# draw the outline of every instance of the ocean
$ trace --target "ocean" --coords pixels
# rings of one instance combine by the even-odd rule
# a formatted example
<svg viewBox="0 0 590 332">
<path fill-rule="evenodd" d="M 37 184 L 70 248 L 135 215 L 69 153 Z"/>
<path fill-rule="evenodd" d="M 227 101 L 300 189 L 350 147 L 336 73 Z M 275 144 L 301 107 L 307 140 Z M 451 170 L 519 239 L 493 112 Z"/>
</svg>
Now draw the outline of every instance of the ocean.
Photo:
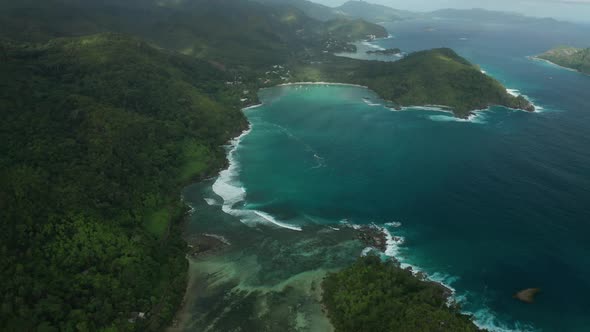
<svg viewBox="0 0 590 332">
<path fill-rule="evenodd" d="M 316 287 L 322 273 L 349 264 L 363 249 L 351 238 L 345 225 L 380 224 L 404 240 L 389 243 L 388 253 L 452 288 L 464 311 L 473 314 L 478 325 L 496 331 L 590 331 L 590 240 L 590 77 L 529 58 L 557 45 L 590 46 L 589 27 L 548 21 L 490 22 L 441 18 L 399 22 L 386 25 L 392 37 L 359 45 L 359 57 L 388 61 L 387 57 L 366 55 L 366 49 L 397 47 L 406 52 L 449 46 L 516 93 L 525 95 L 539 108 L 535 114 L 493 107 L 465 121 L 439 110 L 412 108 L 402 111 L 390 110 L 372 91 L 361 87 L 338 85 L 289 85 L 259 91 L 263 105 L 245 110 L 252 128 L 228 147 L 231 165 L 215 180 L 187 187 L 182 196 L 195 210 L 187 232 L 226 233 L 234 248 L 220 257 L 192 263 L 193 270 L 224 274 L 222 287 L 208 279 L 211 294 L 193 301 L 193 322 L 214 324 L 256 313 L 228 309 L 224 317 L 210 318 L 212 307 L 253 301 L 258 317 L 269 310 L 269 291 L 282 293 L 282 303 L 303 303 L 294 319 L 302 330 L 319 330 L 328 325 L 318 314 Z M 542 289 L 534 304 L 521 303 L 512 297 L 517 291 L 533 287 Z M 212 290 L 222 289 L 235 293 L 257 294 L 256 301 L 246 296 L 231 301 Z M 300 290 L 297 296 L 285 295 L 286 283 Z"/>
</svg>

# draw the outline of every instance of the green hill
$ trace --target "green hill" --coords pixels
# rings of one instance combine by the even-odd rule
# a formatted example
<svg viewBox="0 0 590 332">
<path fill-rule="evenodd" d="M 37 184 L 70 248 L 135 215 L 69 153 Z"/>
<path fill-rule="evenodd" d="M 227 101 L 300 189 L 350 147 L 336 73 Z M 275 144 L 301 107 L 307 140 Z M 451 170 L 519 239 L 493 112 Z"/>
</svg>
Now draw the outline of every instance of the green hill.
<svg viewBox="0 0 590 332">
<path fill-rule="evenodd" d="M 482 73 L 479 68 L 473 65 L 450 49 L 443 48 L 413 53 L 401 60 L 394 62 L 366 61 L 336 58 L 313 64 L 301 64 L 296 67 L 296 80 L 303 81 L 323 81 L 344 82 L 364 85 L 377 92 L 383 99 L 393 102 L 395 106 L 443 105 L 451 108 L 458 117 L 467 117 L 473 110 L 484 109 L 492 105 L 500 105 L 517 109 L 535 110 L 528 101 L 521 97 L 516 98 L 507 93 L 505 88 L 496 80 Z"/>
<path fill-rule="evenodd" d="M 332 7 L 325 6 L 315 2 L 304 0 L 253 0 L 264 4 L 271 5 L 288 6 L 299 9 L 303 12 L 309 17 L 322 21 L 334 20 L 335 19 L 343 18 L 343 16 L 336 11 Z"/>
<path fill-rule="evenodd" d="M 285 5 L 267 6 L 254 2 L 235 0 L 198 0 L 174 2 L 166 6 L 149 6 L 150 1 L 141 2 L 143 6 L 137 7 L 125 2 L 110 1 L 99 4 L 78 0 L 50 0 L 41 3 L 37 0 L 4 6 L 0 5 L 0 37 L 27 42 L 44 42 L 57 37 L 72 37 L 104 32 L 117 32 L 138 36 L 162 47 L 203 59 L 213 60 L 221 64 L 230 66 L 257 67 L 284 62 L 288 58 L 321 47 L 330 39 L 338 39 L 341 43 L 366 38 L 370 35 L 387 36 L 386 30 L 378 25 L 358 20 L 341 19 L 324 22 L 308 17 L 300 9 Z"/>
<path fill-rule="evenodd" d="M 353 20 L 345 19 L 337 19 L 329 21 L 324 24 L 324 28 L 330 35 L 339 40 L 354 41 L 367 38 L 369 36 L 373 36 L 377 38 L 383 38 L 388 36 L 387 30 L 382 27 L 360 19 Z"/>
<path fill-rule="evenodd" d="M 546 60 L 563 67 L 569 68 L 586 74 L 590 74 L 590 48 L 585 49 L 569 47 L 557 47 L 537 56 L 538 58 Z"/>
</svg>

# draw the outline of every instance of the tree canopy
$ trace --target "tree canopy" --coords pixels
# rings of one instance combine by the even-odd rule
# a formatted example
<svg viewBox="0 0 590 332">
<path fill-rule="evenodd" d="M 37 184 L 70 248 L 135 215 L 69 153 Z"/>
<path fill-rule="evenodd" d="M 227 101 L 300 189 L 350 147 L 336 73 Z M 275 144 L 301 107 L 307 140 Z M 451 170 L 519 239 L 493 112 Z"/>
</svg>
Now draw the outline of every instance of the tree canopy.
<svg viewBox="0 0 590 332">
<path fill-rule="evenodd" d="M 423 280 L 412 275 L 410 271 L 400 268 L 398 264 L 392 260 L 383 261 L 374 254 L 359 258 L 353 265 L 338 272 L 329 274 L 323 282 L 323 302 L 328 312 L 328 315 L 337 332 L 391 332 L 395 331 L 420 332 L 444 331 L 455 332 L 480 331 L 473 323 L 469 316 L 461 314 L 457 305 L 447 306 L 446 291 L 441 285 Z"/>
</svg>

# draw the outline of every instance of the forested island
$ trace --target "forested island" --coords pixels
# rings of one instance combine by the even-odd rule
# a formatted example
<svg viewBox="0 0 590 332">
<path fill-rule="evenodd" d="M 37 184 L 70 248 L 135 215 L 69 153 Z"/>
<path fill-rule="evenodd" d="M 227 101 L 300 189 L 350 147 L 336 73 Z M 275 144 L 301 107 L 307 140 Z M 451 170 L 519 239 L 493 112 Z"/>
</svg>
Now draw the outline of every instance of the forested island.
<svg viewBox="0 0 590 332">
<path fill-rule="evenodd" d="M 577 48 L 564 46 L 552 49 L 535 57 L 537 58 L 548 61 L 557 65 L 590 75 L 590 48 Z"/>
<path fill-rule="evenodd" d="M 510 96 L 501 84 L 447 48 L 414 53 L 395 63 L 347 59 L 331 55 L 368 36 L 387 36 L 384 28 L 373 23 L 343 18 L 327 21 L 310 18 L 297 8 L 233 0 L 197 0 L 190 2 L 144 2 L 40 0 L 0 4 L 0 109 L 3 119 L 0 125 L 0 174 L 1 302 L 0 329 L 8 331 L 158 331 L 170 324 L 185 291 L 187 269 L 186 244 L 180 235 L 186 208 L 178 198 L 183 185 L 214 175 L 227 164 L 223 144 L 249 126 L 240 109 L 257 103 L 257 89 L 297 81 L 328 81 L 366 85 L 397 106 L 437 104 L 451 106 L 457 116 L 466 117 L 471 111 L 494 105 L 533 110 L 527 100 Z"/>
</svg>

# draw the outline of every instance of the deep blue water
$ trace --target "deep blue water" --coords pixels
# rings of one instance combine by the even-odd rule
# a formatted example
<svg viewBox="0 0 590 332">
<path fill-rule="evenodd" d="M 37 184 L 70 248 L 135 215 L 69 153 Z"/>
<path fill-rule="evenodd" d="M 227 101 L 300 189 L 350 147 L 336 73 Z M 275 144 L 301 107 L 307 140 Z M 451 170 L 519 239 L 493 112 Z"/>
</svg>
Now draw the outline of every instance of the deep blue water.
<svg viewBox="0 0 590 332">
<path fill-rule="evenodd" d="M 402 222 L 402 227 L 389 229 L 406 240 L 396 254 L 402 261 L 425 270 L 434 278 L 451 285 L 465 310 L 474 313 L 479 324 L 498 330 L 590 331 L 590 135 L 590 77 L 526 58 L 559 44 L 590 47 L 590 30 L 570 24 L 525 24 L 503 25 L 464 21 L 437 20 L 404 22 L 388 25 L 393 38 L 376 42 L 382 47 L 398 47 L 407 52 L 436 47 L 451 47 L 510 88 L 517 89 L 543 108 L 541 112 L 532 114 L 498 108 L 483 112 L 471 122 L 456 121 L 449 114 L 423 110 L 395 112 L 382 106 L 368 105 L 364 97 L 379 105 L 378 97 L 366 89 L 343 86 L 287 86 L 260 91 L 264 106 L 246 111 L 253 130 L 242 141 L 232 157 L 239 167 L 233 168 L 231 185 L 222 195 L 235 208 L 264 212 L 276 221 L 293 225 L 322 224 Z M 532 287 L 542 288 L 534 304 L 523 304 L 511 297 L 516 291 Z M 245 188 L 245 195 L 235 188 Z M 250 214 L 251 222 L 258 217 Z"/>
</svg>

